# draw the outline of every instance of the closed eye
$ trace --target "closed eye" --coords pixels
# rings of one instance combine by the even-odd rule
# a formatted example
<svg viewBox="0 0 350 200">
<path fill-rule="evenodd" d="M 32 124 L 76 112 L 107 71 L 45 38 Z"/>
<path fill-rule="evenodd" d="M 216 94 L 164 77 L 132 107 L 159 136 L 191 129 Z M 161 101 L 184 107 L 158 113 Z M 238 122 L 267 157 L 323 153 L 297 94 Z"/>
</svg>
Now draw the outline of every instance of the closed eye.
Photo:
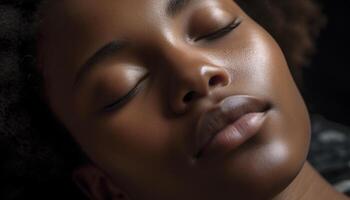
<svg viewBox="0 0 350 200">
<path fill-rule="evenodd" d="M 211 41 L 209 40 L 214 40 L 216 39 L 224 36 L 236 28 L 241 24 L 241 21 L 236 18 L 235 20 L 228 25 L 223 28 L 216 31 L 199 37 L 194 40 L 195 41 L 204 40 L 202 39 L 206 40 Z"/>
<path fill-rule="evenodd" d="M 143 78 L 139 80 L 135 87 L 132 89 L 126 94 L 112 103 L 106 106 L 104 106 L 103 111 L 107 112 L 110 111 L 114 110 L 119 108 L 126 103 L 137 94 L 142 87 L 143 84 L 142 83 L 148 76 L 150 74 L 146 74 Z"/>
</svg>

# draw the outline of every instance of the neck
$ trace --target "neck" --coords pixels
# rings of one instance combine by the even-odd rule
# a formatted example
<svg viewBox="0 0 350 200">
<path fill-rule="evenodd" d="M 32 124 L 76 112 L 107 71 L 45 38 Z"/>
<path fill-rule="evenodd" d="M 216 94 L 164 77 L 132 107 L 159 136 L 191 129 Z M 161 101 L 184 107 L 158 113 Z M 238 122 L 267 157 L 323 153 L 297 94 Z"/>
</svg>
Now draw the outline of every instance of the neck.
<svg viewBox="0 0 350 200">
<path fill-rule="evenodd" d="M 300 172 L 291 184 L 281 193 L 272 200 L 327 200 L 331 199 L 344 200 L 350 200 L 350 199 L 341 193 L 337 191 L 323 178 L 319 174 L 307 161 L 302 168 Z"/>
</svg>

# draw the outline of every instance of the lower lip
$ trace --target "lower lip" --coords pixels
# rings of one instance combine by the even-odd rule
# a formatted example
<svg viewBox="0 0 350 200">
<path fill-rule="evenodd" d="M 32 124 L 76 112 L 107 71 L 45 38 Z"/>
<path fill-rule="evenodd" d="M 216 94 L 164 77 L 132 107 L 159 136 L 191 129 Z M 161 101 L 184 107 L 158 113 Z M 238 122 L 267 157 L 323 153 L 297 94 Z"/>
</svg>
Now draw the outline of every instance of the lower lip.
<svg viewBox="0 0 350 200">
<path fill-rule="evenodd" d="M 250 138 L 258 133 L 262 126 L 265 120 L 266 116 L 266 112 L 260 112 L 258 113 L 248 113 L 242 116 L 237 120 L 234 123 L 230 124 L 216 134 L 212 140 L 204 147 L 202 152 L 202 156 L 208 156 L 214 154 L 214 155 L 220 153 L 220 154 L 229 152 L 236 148 L 245 142 Z"/>
</svg>

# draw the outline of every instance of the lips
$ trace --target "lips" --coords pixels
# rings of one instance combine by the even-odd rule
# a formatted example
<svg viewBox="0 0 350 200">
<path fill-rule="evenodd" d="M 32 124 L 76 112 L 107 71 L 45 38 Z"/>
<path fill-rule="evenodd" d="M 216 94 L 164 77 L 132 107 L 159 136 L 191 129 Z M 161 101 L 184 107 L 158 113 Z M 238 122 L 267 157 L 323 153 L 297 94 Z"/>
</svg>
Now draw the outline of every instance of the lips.
<svg viewBox="0 0 350 200">
<path fill-rule="evenodd" d="M 219 149 L 224 150 L 222 149 L 234 148 L 242 143 L 258 131 L 264 116 L 264 113 L 271 107 L 267 101 L 250 96 L 244 95 L 236 95 L 228 97 L 223 100 L 215 107 L 202 115 L 199 120 L 197 125 L 196 132 L 195 157 L 198 158 L 205 155 L 209 151 L 213 151 Z"/>
</svg>

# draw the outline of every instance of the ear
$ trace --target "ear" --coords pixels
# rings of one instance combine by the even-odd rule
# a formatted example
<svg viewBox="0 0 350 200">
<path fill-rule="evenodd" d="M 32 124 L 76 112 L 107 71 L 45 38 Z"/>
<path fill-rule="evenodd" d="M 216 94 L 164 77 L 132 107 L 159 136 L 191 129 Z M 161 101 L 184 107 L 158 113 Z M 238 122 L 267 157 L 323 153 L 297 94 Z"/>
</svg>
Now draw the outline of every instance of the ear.
<svg viewBox="0 0 350 200">
<path fill-rule="evenodd" d="M 74 170 L 73 175 L 73 180 L 83 193 L 92 200 L 130 200 L 129 196 L 113 183 L 109 177 L 102 171 L 93 164 L 88 164 L 78 168 Z"/>
</svg>

